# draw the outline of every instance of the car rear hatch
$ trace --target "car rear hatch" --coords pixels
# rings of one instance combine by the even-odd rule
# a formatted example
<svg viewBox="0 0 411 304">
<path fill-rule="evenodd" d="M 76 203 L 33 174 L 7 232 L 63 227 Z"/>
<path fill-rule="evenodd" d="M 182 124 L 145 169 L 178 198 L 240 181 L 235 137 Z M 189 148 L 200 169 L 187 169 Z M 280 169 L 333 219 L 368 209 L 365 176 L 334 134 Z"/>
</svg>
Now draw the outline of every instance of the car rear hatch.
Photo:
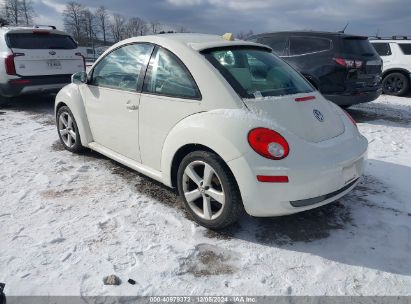
<svg viewBox="0 0 411 304">
<path fill-rule="evenodd" d="M 380 77 L 382 70 L 382 61 L 381 59 L 366 37 L 343 35 L 340 40 L 341 44 L 337 53 L 334 58 L 335 62 L 345 70 L 345 84 L 350 88 L 361 90 L 365 90 L 368 88 L 374 88 L 379 84 L 381 79 Z"/>
<path fill-rule="evenodd" d="M 7 33 L 6 37 L 7 45 L 13 53 L 15 70 L 16 74 L 20 76 L 35 76 L 52 75 L 73 74 L 84 69 L 84 64 L 83 57 L 77 52 L 77 45 L 73 39 L 65 33 L 53 30 L 34 29 L 32 30 L 14 30 Z"/>
<path fill-rule="evenodd" d="M 345 131 L 344 125 L 339 114 L 336 111 L 333 105 L 329 102 L 323 99 L 321 95 L 316 93 L 312 93 L 308 95 L 292 95 L 277 97 L 265 97 L 261 99 L 244 99 L 244 102 L 251 111 L 258 113 L 264 113 L 270 119 L 274 121 L 286 129 L 299 137 L 311 142 L 319 142 L 339 136 Z"/>
</svg>

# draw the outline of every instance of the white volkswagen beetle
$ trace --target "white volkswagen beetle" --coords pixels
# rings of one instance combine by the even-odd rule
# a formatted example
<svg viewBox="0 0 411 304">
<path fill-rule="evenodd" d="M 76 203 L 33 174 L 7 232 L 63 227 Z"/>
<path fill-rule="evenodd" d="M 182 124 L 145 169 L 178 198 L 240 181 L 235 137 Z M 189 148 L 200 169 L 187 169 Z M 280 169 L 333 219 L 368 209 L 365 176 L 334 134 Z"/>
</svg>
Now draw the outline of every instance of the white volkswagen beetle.
<svg viewBox="0 0 411 304">
<path fill-rule="evenodd" d="M 77 153 L 86 146 L 171 187 L 177 188 L 189 212 L 198 223 L 209 228 L 222 228 L 234 222 L 244 210 L 252 216 L 266 217 L 296 213 L 335 201 L 354 188 L 363 172 L 363 164 L 368 144 L 348 114 L 324 98 L 299 74 L 275 55 L 265 46 L 249 42 L 226 40 L 219 36 L 195 34 L 172 34 L 132 38 L 121 42 L 108 49 L 95 63 L 88 74 L 81 72 L 73 75 L 72 83 L 61 90 L 56 98 L 55 109 L 59 137 L 67 150 Z"/>
</svg>

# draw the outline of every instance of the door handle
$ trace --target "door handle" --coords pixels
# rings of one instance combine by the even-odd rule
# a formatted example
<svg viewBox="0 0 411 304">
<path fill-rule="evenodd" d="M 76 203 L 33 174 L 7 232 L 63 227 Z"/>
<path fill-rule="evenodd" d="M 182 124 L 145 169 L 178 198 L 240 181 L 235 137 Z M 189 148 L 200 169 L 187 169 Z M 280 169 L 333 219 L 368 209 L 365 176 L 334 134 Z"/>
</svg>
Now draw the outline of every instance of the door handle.
<svg viewBox="0 0 411 304">
<path fill-rule="evenodd" d="M 131 105 L 129 104 L 125 107 L 129 110 L 138 110 L 139 106 L 137 105 Z"/>
</svg>

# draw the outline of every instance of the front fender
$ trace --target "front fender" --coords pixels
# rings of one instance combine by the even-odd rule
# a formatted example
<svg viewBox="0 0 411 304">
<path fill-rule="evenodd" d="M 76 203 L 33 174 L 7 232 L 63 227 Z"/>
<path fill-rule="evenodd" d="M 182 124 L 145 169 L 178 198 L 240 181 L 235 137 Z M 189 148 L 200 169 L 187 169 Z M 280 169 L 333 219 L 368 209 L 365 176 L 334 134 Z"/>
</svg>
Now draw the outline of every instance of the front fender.
<svg viewBox="0 0 411 304">
<path fill-rule="evenodd" d="M 61 89 L 57 95 L 55 101 L 55 114 L 57 113 L 57 109 L 63 104 L 67 105 L 73 114 L 76 121 L 80 136 L 82 145 L 87 147 L 89 143 L 93 141 L 93 139 L 88 120 L 83 99 L 81 94 L 79 85 L 73 84 L 69 84 Z"/>
<path fill-rule="evenodd" d="M 173 159 L 179 149 L 184 146 L 190 144 L 197 144 L 205 146 L 214 151 L 226 162 L 240 157 L 251 150 L 247 138 L 248 132 L 255 127 L 273 127 L 274 122 L 271 120 L 266 120 L 245 108 L 241 109 L 225 110 L 216 110 L 195 114 L 188 117 L 179 122 L 169 133 L 164 143 L 162 152 L 161 167 L 163 181 L 166 185 L 171 186 L 172 182 L 171 172 Z"/>
</svg>

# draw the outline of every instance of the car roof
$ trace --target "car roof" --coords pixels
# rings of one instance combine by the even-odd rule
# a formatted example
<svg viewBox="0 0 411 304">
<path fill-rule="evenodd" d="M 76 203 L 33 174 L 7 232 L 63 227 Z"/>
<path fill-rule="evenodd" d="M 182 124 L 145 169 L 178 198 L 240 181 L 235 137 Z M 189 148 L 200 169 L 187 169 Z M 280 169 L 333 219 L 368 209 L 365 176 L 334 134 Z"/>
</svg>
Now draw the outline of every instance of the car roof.
<svg viewBox="0 0 411 304">
<path fill-rule="evenodd" d="M 385 43 L 389 42 L 392 43 L 409 43 L 410 45 L 411 41 L 411 40 L 401 39 L 377 39 L 379 38 L 375 39 L 374 38 L 372 39 L 368 39 L 371 41 L 369 42 L 376 43 L 380 42 Z"/>
<path fill-rule="evenodd" d="M 368 38 L 365 36 L 357 35 L 338 32 L 317 31 L 308 30 L 300 30 L 296 31 L 281 31 L 267 32 L 259 34 L 254 35 L 249 38 L 263 36 L 278 35 L 282 35 L 287 36 L 291 35 L 312 36 L 318 36 L 331 37 L 329 36 L 338 37 L 343 37 L 341 38 L 350 37 L 357 37 Z"/>
<path fill-rule="evenodd" d="M 50 33 L 64 35 L 70 35 L 66 32 L 62 31 L 49 27 L 37 27 L 19 26 L 2 26 L 0 29 L 4 34 L 7 33 L 11 32 L 22 33 L 31 33 L 34 31 L 50 31 Z"/>
<path fill-rule="evenodd" d="M 196 51 L 201 51 L 207 49 L 222 47 L 237 46 L 251 46 L 263 48 L 270 51 L 272 49 L 264 45 L 247 41 L 239 40 L 233 40 L 233 41 L 224 39 L 222 36 L 206 34 L 190 33 L 175 33 L 173 34 L 163 34 L 143 36 L 136 37 L 130 38 L 121 42 L 117 44 L 118 46 L 124 44 L 136 42 L 144 42 L 156 44 L 167 47 L 168 46 L 173 47 L 182 47 L 189 48 Z"/>
</svg>

